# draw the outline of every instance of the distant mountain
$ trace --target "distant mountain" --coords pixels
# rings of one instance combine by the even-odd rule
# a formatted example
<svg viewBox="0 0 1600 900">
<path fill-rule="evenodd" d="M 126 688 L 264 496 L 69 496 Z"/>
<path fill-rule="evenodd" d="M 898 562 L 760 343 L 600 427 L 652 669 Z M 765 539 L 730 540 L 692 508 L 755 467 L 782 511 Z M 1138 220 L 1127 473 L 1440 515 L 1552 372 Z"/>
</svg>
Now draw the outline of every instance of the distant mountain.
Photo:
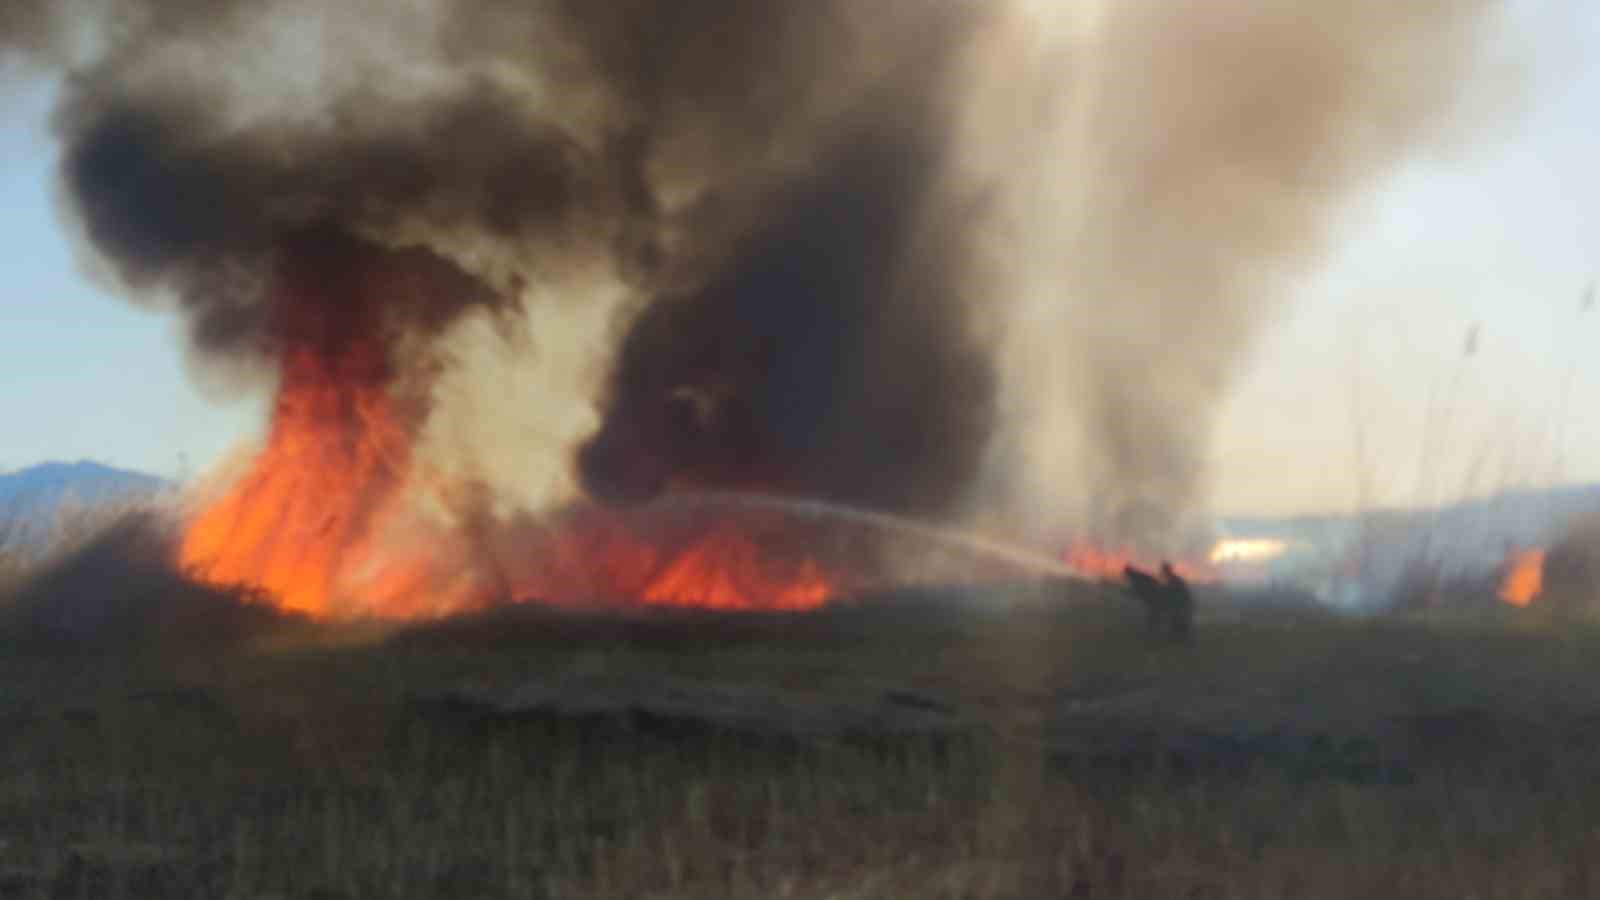
<svg viewBox="0 0 1600 900">
<path fill-rule="evenodd" d="M 48 462 L 0 475 L 0 523 L 28 522 L 48 517 L 67 502 L 95 505 L 122 501 L 157 494 L 171 487 L 171 482 L 148 474 L 112 467 L 89 461 L 68 462 Z"/>
</svg>

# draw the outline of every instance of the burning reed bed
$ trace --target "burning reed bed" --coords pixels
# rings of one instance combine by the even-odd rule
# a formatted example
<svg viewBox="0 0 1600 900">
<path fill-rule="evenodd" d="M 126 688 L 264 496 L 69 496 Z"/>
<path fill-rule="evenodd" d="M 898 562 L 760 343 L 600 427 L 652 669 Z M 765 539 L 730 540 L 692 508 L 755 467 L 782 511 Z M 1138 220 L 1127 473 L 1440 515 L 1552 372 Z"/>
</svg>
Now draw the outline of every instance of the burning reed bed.
<svg viewBox="0 0 1600 900">
<path fill-rule="evenodd" d="M 1593 836 L 1600 827 L 1600 691 L 1593 671 L 1600 634 L 1519 621 L 1346 621 L 1271 613 L 1204 621 L 1194 648 L 1149 645 L 1126 598 L 1090 585 L 1058 585 L 896 593 L 803 615 L 658 614 L 620 619 L 518 607 L 379 636 L 332 628 L 299 630 L 292 645 L 134 654 L 13 652 L 0 659 L 0 897 L 940 897 L 1570 897 L 1594 895 Z"/>
</svg>

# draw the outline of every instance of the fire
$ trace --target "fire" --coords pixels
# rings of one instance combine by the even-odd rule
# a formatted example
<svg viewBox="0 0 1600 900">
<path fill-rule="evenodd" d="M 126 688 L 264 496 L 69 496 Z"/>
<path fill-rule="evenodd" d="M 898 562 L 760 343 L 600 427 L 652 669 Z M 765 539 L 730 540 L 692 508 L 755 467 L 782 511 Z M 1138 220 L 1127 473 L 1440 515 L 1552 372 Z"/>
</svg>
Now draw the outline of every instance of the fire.
<svg viewBox="0 0 1600 900">
<path fill-rule="evenodd" d="M 1086 541 L 1077 541 L 1070 545 L 1062 557 L 1065 564 L 1085 577 L 1109 580 L 1122 579 L 1126 565 L 1134 565 L 1150 569 L 1159 567 L 1161 559 L 1147 554 L 1140 554 L 1128 547 L 1111 549 Z M 1174 569 L 1183 578 L 1192 582 L 1204 583 L 1218 581 L 1218 574 L 1214 566 L 1208 561 L 1179 559 L 1171 561 Z"/>
<path fill-rule="evenodd" d="M 382 249 L 318 234 L 288 249 L 274 277 L 270 345 L 277 353 L 279 382 L 266 440 L 242 476 L 195 512 L 177 543 L 176 564 L 199 582 L 252 591 L 283 608 L 322 618 L 415 618 L 516 599 L 538 599 L 546 602 L 792 610 L 815 609 L 840 592 L 840 585 L 797 542 L 792 528 L 718 518 L 669 526 L 629 513 L 590 506 L 556 513 L 531 528 L 489 528 L 481 515 L 463 515 L 465 487 L 417 464 L 413 453 L 433 369 L 426 353 L 400 352 L 400 336 L 427 336 L 465 307 L 494 302 L 463 272 L 426 252 Z M 438 499 L 459 524 L 445 526 L 418 514 L 418 498 Z"/>
<path fill-rule="evenodd" d="M 1259 565 L 1280 557 L 1289 550 L 1287 542 L 1276 539 L 1223 539 L 1216 542 L 1204 557 L 1171 560 L 1174 569 L 1186 580 L 1198 583 L 1213 583 L 1221 580 L 1221 568 L 1232 565 Z M 1111 548 L 1089 541 L 1076 541 L 1069 546 L 1062 558 L 1067 565 L 1086 577 L 1107 580 L 1121 580 L 1125 566 L 1132 565 L 1151 570 L 1158 568 L 1163 560 L 1160 556 L 1137 551 L 1127 546 Z"/>
<path fill-rule="evenodd" d="M 814 558 L 817 537 L 792 519 L 718 514 L 685 520 L 671 503 L 629 511 L 584 505 L 556 511 L 537 520 L 492 523 L 475 483 L 459 483 L 420 464 L 414 451 L 435 366 L 426 352 L 400 338 L 426 338 L 466 307 L 491 303 L 478 284 L 444 261 L 425 252 L 381 249 L 316 235 L 288 250 L 275 276 L 268 347 L 276 351 L 279 383 L 264 445 L 239 478 L 194 513 L 177 542 L 176 565 L 199 582 L 254 592 L 270 603 L 319 618 L 412 618 L 456 612 L 499 601 L 536 600 L 557 604 L 674 606 L 732 610 L 806 610 L 821 606 L 854 584 Z M 441 501 L 443 522 L 426 514 L 429 500 Z"/>
<path fill-rule="evenodd" d="M 317 615 L 330 614 L 341 600 L 343 561 L 368 556 L 376 518 L 406 477 L 410 464 L 410 438 L 381 380 L 371 377 L 383 367 L 370 347 L 358 346 L 334 362 L 319 353 L 298 349 L 286 353 L 266 444 L 244 475 L 225 494 L 196 514 L 183 534 L 178 551 L 179 565 L 194 577 L 211 584 L 248 587 L 264 593 L 286 609 Z"/>
<path fill-rule="evenodd" d="M 490 303 L 492 298 L 465 273 L 426 251 L 383 249 L 328 233 L 310 233 L 284 246 L 268 287 L 272 299 L 264 346 L 276 352 L 278 386 L 264 444 L 242 475 L 193 514 L 178 542 L 176 563 L 189 576 L 206 583 L 249 590 L 286 609 L 320 617 L 368 615 L 407 616 L 467 602 L 472 590 L 458 575 L 464 553 L 461 540 L 435 540 L 432 555 L 394 552 L 395 524 L 405 519 L 407 490 L 421 479 L 412 455 L 432 371 L 425 353 L 401 358 L 394 350 L 401 335 L 427 335 L 465 307 Z M 402 371 L 399 364 L 412 356 L 417 363 Z"/>
<path fill-rule="evenodd" d="M 735 610 L 758 608 L 773 610 L 797 611 L 821 607 L 835 591 L 815 561 L 803 558 L 777 579 L 763 561 L 760 550 L 748 537 L 733 531 L 711 532 L 669 561 L 652 576 L 639 595 L 646 604 L 665 606 L 688 606 L 712 609 Z"/>
<path fill-rule="evenodd" d="M 488 296 L 465 273 L 426 251 L 384 249 L 330 233 L 310 232 L 284 244 L 268 284 L 270 317 L 262 327 L 263 347 L 275 353 L 279 382 L 264 445 L 240 477 L 193 515 L 177 546 L 177 565 L 193 578 L 208 583 L 251 590 L 287 609 L 318 616 L 392 612 L 395 597 L 415 594 L 403 586 L 421 576 L 413 560 L 392 559 L 380 543 L 413 476 L 413 444 L 424 409 L 414 398 L 425 395 L 430 370 L 425 360 L 402 373 L 393 347 L 403 333 L 425 334 L 468 305 L 488 303 Z"/>
<path fill-rule="evenodd" d="M 591 506 L 542 524 L 537 533 L 497 538 L 513 557 L 512 570 L 491 578 L 482 569 L 484 563 L 461 534 L 434 534 L 405 545 L 379 538 L 395 518 L 387 503 L 368 501 L 397 493 L 407 475 L 406 454 L 388 442 L 389 430 L 380 428 L 360 440 L 333 440 L 331 435 L 304 432 L 300 404 L 283 403 L 266 449 L 238 485 L 194 519 L 183 537 L 179 561 L 193 576 L 214 584 L 255 588 L 283 607 L 323 618 L 363 616 L 410 618 L 462 610 L 501 600 L 595 607 L 653 606 L 734 611 L 804 611 L 822 607 L 846 590 L 846 578 L 829 571 L 780 530 L 733 518 L 662 530 L 625 513 Z"/>
<path fill-rule="evenodd" d="M 728 610 L 802 611 L 822 607 L 855 583 L 828 569 L 800 546 L 807 534 L 771 521 L 732 518 L 654 527 L 617 513 L 590 507 L 555 523 L 552 537 L 545 546 L 529 548 L 534 560 L 513 578 L 518 597 L 558 603 L 619 604 Z"/>
<path fill-rule="evenodd" d="M 775 524 L 731 519 L 700 521 L 663 530 L 631 514 L 586 506 L 519 535 L 507 554 L 530 562 L 511 576 L 488 577 L 484 555 L 463 529 L 445 533 L 400 515 L 403 495 L 425 479 L 412 463 L 408 416 L 383 385 L 381 361 L 358 345 L 332 365 L 323 353 L 287 353 L 267 441 L 243 476 L 190 520 L 177 549 L 179 566 L 204 583 L 255 590 L 283 608 L 322 618 L 368 617 L 411 618 L 462 610 L 498 600 L 531 600 L 570 605 L 635 605 L 733 610 L 807 610 L 822 606 L 842 591 L 842 584 Z"/>
<path fill-rule="evenodd" d="M 1208 556 L 1209 563 L 1218 566 L 1231 563 L 1242 564 L 1263 564 L 1282 557 L 1288 550 L 1288 543 L 1282 539 L 1262 538 L 1239 538 L 1235 539 L 1221 539 L 1214 545 Z"/>
<path fill-rule="evenodd" d="M 1539 597 L 1543 589 L 1543 575 L 1546 553 L 1544 549 L 1534 548 L 1523 550 L 1515 550 L 1510 553 L 1498 593 L 1501 600 L 1508 604 L 1519 607 L 1529 606 Z"/>
<path fill-rule="evenodd" d="M 1106 579 L 1121 578 L 1125 567 L 1133 562 L 1133 554 L 1125 549 L 1121 550 L 1108 550 L 1087 542 L 1076 542 L 1069 546 L 1063 557 L 1063 562 L 1084 576 Z"/>
</svg>

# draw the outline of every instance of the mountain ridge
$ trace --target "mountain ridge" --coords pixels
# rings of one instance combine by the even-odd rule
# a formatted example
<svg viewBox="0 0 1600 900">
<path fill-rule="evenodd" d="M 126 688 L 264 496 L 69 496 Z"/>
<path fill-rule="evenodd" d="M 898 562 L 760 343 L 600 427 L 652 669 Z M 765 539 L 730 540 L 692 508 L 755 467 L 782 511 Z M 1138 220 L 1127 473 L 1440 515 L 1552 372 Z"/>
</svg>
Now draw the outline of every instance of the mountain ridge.
<svg viewBox="0 0 1600 900">
<path fill-rule="evenodd" d="M 170 489 L 174 483 L 158 476 L 83 459 L 73 461 L 48 461 L 0 473 L 0 520 L 32 519 L 51 512 L 65 502 L 74 501 L 92 505 L 154 495 Z"/>
</svg>

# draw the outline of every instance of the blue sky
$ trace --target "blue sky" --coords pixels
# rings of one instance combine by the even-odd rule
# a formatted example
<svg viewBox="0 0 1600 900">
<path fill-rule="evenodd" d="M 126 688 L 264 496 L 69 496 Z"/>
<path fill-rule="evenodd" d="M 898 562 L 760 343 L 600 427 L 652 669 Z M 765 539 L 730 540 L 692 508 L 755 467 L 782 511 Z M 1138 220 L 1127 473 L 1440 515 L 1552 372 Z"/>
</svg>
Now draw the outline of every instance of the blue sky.
<svg viewBox="0 0 1600 900">
<path fill-rule="evenodd" d="M 1267 331 L 1219 422 L 1214 447 L 1217 506 L 1228 511 L 1281 512 L 1348 507 L 1362 500 L 1390 503 L 1425 502 L 1522 483 L 1600 478 L 1600 309 L 1583 314 L 1578 301 L 1600 270 L 1600 10 L 1581 0 L 1521 0 L 1504 54 L 1531 60 L 1518 83 L 1491 73 L 1474 93 L 1474 102 L 1506 114 L 1427 149 L 1369 196 L 1356 200 L 1338 224 L 1336 250 Z M 111 296 L 84 276 L 56 207 L 46 85 L 32 83 L 0 95 L 0 270 L 6 274 L 0 339 L 0 471 L 51 459 L 89 458 L 166 475 L 201 469 L 260 428 L 263 405 L 259 396 L 225 402 L 203 395 L 185 361 L 176 317 Z M 1464 354 L 1466 334 L 1477 327 L 1475 353 Z"/>
<path fill-rule="evenodd" d="M 29 85 L 18 93 L 0 96 L 0 270 L 5 273 L 0 323 L 0 470 L 9 470 L 45 460 L 91 459 L 171 477 L 187 462 L 190 472 L 213 460 L 255 428 L 263 405 L 257 400 L 219 405 L 202 396 L 186 367 L 176 317 L 123 300 L 93 285 L 83 272 L 56 205 L 54 149 L 47 136 L 48 97 L 42 85 Z"/>
<path fill-rule="evenodd" d="M 1218 425 L 1215 468 L 1219 505 L 1236 509 L 1343 508 L 1367 499 L 1404 505 L 1551 481 L 1600 480 L 1600 309 L 1580 312 L 1582 295 L 1600 272 L 1600 7 L 1580 0 L 1513 3 L 1516 27 L 1505 32 L 1495 58 L 1521 59 L 1520 75 L 1513 80 L 1509 67 L 1492 69 L 1469 94 L 1468 105 L 1483 112 L 1446 141 L 1418 154 L 1369 196 L 1354 202 L 1339 224 L 1337 251 L 1289 304 L 1289 313 L 1268 334 Z M 1361 490 L 1356 443 L 1364 443 L 1370 485 Z M 1466 335 L 1476 325 L 1476 353 L 1465 355 Z"/>
</svg>

